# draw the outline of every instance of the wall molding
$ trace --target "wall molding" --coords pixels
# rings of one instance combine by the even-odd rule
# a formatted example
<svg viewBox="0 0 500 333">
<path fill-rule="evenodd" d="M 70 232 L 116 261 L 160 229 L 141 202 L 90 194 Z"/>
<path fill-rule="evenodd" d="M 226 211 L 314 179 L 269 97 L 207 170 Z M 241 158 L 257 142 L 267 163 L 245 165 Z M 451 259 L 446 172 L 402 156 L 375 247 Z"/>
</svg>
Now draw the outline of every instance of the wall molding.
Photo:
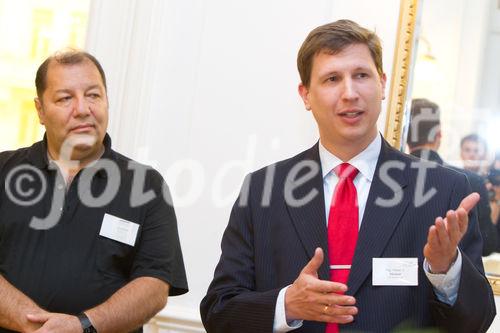
<svg viewBox="0 0 500 333">
<path fill-rule="evenodd" d="M 206 332 L 203 326 L 198 309 L 193 310 L 193 309 L 170 305 L 169 305 L 153 318 L 145 327 L 145 333 L 163 333 L 167 332 L 190 333 L 202 333 Z"/>
</svg>

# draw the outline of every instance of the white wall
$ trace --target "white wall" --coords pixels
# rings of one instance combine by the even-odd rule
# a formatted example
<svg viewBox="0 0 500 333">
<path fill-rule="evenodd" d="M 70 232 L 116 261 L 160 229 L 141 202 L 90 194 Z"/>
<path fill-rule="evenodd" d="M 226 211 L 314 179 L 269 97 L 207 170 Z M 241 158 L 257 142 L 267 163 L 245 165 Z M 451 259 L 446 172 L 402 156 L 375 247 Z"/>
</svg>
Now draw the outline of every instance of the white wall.
<svg viewBox="0 0 500 333">
<path fill-rule="evenodd" d="M 295 65 L 297 51 L 309 31 L 318 25 L 343 17 L 357 20 L 363 25 L 377 30 L 384 42 L 386 71 L 390 72 L 399 10 L 399 0 L 372 1 L 368 0 L 318 0 L 305 2 L 298 0 L 264 1 L 196 0 L 93 0 L 87 48 L 101 60 L 108 76 L 111 120 L 109 131 L 118 150 L 132 157 L 156 166 L 164 174 L 176 195 L 174 199 L 190 288 L 188 295 L 171 298 L 164 314 L 199 319 L 198 306 L 207 289 L 220 253 L 219 243 L 244 174 L 277 160 L 285 158 L 313 145 L 317 139 L 317 131 L 311 115 L 305 110 L 297 93 L 299 78 Z M 192 169 L 187 169 L 189 159 Z"/>
</svg>

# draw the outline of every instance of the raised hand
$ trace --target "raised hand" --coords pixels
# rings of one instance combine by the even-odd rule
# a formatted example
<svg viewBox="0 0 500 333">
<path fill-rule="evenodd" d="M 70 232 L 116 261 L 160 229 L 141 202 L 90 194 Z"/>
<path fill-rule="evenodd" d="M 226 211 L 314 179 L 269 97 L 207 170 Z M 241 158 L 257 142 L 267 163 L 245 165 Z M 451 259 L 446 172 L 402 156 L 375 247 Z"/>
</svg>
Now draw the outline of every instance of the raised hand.
<svg viewBox="0 0 500 333">
<path fill-rule="evenodd" d="M 430 227 L 427 241 L 423 251 L 426 258 L 430 266 L 432 273 L 443 274 L 447 272 L 458 255 L 457 250 L 458 244 L 466 232 L 468 225 L 468 214 L 478 202 L 480 197 L 478 193 L 472 193 L 462 200 L 459 206 L 456 210 L 452 210 L 448 211 L 445 218 L 437 217 L 434 224 Z"/>
</svg>

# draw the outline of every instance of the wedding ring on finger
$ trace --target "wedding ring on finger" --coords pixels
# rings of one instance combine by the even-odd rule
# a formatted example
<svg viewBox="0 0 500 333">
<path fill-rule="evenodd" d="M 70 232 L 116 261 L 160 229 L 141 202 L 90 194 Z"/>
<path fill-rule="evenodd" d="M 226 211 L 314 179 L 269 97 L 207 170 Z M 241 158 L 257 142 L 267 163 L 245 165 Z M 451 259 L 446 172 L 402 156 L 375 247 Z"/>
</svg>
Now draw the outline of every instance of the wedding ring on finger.
<svg viewBox="0 0 500 333">
<path fill-rule="evenodd" d="M 327 314 L 328 309 L 330 305 L 325 305 L 325 306 L 323 310 L 323 314 Z"/>
</svg>

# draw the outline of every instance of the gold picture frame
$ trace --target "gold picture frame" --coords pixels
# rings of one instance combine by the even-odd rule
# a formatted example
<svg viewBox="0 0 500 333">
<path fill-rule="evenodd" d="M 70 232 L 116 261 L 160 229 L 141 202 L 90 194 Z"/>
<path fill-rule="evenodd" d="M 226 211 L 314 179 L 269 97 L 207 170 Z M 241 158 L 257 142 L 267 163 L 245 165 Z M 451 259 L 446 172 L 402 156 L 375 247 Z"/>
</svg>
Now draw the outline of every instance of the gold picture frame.
<svg viewBox="0 0 500 333">
<path fill-rule="evenodd" d="M 414 55 L 416 27 L 419 7 L 421 5 L 419 0 L 401 0 L 400 5 L 400 10 L 395 51 L 393 61 L 393 66 L 390 89 L 386 113 L 386 122 L 385 126 L 384 137 L 395 149 L 402 149 L 403 130 L 408 94 Z"/>
</svg>

